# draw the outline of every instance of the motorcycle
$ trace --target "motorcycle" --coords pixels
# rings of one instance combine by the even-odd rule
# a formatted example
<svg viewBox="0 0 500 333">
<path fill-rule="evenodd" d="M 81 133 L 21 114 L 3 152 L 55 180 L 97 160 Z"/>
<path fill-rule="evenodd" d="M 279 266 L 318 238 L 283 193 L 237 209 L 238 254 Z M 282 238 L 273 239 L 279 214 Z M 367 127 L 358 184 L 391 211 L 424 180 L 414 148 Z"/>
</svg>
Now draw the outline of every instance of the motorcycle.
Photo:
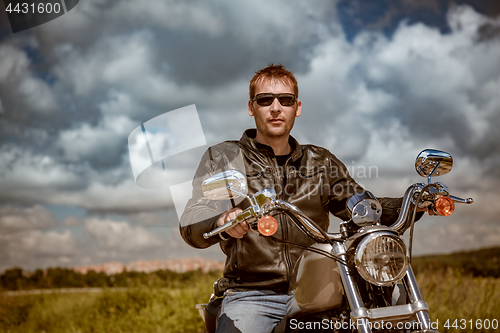
<svg viewBox="0 0 500 333">
<path fill-rule="evenodd" d="M 276 191 L 271 188 L 263 189 L 250 197 L 245 194 L 246 178 L 241 172 L 234 170 L 225 171 L 212 176 L 202 183 L 203 196 L 213 200 L 225 200 L 240 196 L 248 199 L 251 205 L 234 219 L 204 235 L 208 239 L 244 222 L 264 236 L 272 237 L 279 225 L 273 215 L 285 213 L 295 226 L 316 242 L 305 249 L 294 267 L 288 294 L 292 298 L 288 305 L 288 315 L 274 328 L 274 333 L 292 330 L 355 331 L 366 333 L 391 330 L 421 332 L 437 332 L 430 321 L 428 304 L 423 300 L 410 264 L 413 228 L 418 207 L 426 207 L 442 217 L 452 215 L 456 203 L 472 204 L 472 198 L 462 199 L 451 195 L 447 186 L 439 182 L 432 183 L 431 177 L 443 175 L 451 171 L 453 163 L 452 155 L 442 151 L 427 149 L 418 154 L 415 164 L 417 174 L 427 178 L 427 184 L 417 183 L 409 186 L 404 195 L 398 219 L 390 226 L 380 225 L 382 208 L 376 197 L 368 191 L 355 194 L 348 201 L 347 206 L 352 218 L 341 223 L 339 233 L 328 233 L 320 228 L 294 205 L 276 198 Z M 214 285 L 214 293 L 208 303 L 196 305 L 205 321 L 207 332 L 214 332 L 217 314 L 223 294 L 217 281 Z M 409 250 L 401 236 L 411 227 Z"/>
</svg>

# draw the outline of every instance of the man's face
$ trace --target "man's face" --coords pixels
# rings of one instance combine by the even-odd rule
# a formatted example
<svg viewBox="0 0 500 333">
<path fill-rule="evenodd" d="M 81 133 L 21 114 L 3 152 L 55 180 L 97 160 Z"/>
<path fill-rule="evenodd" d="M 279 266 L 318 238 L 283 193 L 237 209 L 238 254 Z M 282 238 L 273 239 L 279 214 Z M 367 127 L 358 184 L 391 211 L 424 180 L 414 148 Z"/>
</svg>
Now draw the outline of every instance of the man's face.
<svg viewBox="0 0 500 333">
<path fill-rule="evenodd" d="M 295 117 L 299 117 L 301 112 L 301 101 L 297 100 L 292 106 L 282 106 L 276 97 L 270 106 L 259 106 L 256 101 L 249 100 L 248 105 L 248 109 L 249 115 L 254 117 L 257 129 L 257 136 L 265 140 L 270 139 L 274 139 L 288 136 L 294 125 Z M 255 95 L 264 93 L 283 94 L 294 94 L 292 83 L 283 83 L 279 81 L 264 79 L 256 85 Z"/>
</svg>

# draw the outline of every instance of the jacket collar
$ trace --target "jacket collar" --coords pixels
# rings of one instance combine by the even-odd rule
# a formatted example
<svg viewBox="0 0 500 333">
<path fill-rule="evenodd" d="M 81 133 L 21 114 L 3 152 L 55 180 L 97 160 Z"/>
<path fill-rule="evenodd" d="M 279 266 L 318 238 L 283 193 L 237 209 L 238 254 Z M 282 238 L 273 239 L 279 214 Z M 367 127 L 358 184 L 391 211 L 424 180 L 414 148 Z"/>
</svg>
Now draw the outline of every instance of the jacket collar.
<svg viewBox="0 0 500 333">
<path fill-rule="evenodd" d="M 270 146 L 260 143 L 255 140 L 256 134 L 256 129 L 247 129 L 243 134 L 239 142 L 243 145 L 252 149 L 257 150 L 262 152 L 266 152 L 273 156 L 274 156 L 273 150 Z M 295 138 L 294 139 L 290 134 L 289 139 L 289 143 L 292 149 L 292 154 L 291 156 L 293 161 L 295 161 L 302 156 L 302 149 L 300 145 Z"/>
</svg>

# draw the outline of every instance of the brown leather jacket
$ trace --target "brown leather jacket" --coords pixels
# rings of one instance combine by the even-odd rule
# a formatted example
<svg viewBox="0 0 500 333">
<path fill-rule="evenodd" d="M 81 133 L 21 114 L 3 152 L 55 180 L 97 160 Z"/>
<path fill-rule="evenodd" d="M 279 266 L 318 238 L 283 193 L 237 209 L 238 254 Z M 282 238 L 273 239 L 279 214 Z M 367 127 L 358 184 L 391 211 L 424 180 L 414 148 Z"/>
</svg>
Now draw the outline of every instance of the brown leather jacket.
<svg viewBox="0 0 500 333">
<path fill-rule="evenodd" d="M 205 240 L 201 234 L 216 229 L 218 217 L 232 206 L 230 201 L 217 201 L 205 199 L 201 191 L 201 182 L 215 173 L 225 170 L 235 169 L 246 173 L 248 184 L 248 194 L 251 195 L 262 189 L 272 187 L 276 190 L 278 197 L 295 205 L 325 230 L 329 228 L 329 212 L 345 221 L 351 219 L 346 207 L 347 200 L 355 193 L 363 190 L 349 175 L 345 166 L 331 153 L 326 149 L 311 145 L 299 145 L 295 139 L 290 137 L 292 154 L 283 167 L 279 167 L 271 147 L 255 142 L 256 129 L 245 131 L 240 141 L 228 141 L 209 148 L 202 159 L 193 181 L 193 193 L 180 220 L 180 231 L 183 238 L 189 245 L 198 248 L 205 248 L 218 243 L 227 257 L 223 276 L 228 278 L 232 287 L 264 289 L 286 292 L 293 267 L 303 250 L 286 244 L 275 242 L 255 232 L 248 232 L 242 239 L 235 239 L 226 235 L 228 239 L 223 241 L 218 235 Z M 285 215 L 277 215 L 279 227 L 274 237 L 310 246 L 314 242 L 294 226 Z M 378 198 L 383 207 L 382 224 L 390 224 L 396 220 L 402 199 Z M 234 204 L 244 210 L 248 205 L 246 200 Z"/>
</svg>

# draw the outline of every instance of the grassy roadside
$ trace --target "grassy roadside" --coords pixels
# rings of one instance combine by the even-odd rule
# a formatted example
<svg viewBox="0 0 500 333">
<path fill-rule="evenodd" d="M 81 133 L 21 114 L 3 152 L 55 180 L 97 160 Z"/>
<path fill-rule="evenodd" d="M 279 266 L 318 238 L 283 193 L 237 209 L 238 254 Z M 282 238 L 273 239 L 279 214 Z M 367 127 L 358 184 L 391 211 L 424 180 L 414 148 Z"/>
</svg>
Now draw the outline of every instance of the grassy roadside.
<svg viewBox="0 0 500 333">
<path fill-rule="evenodd" d="M 148 285 L 143 285 L 127 288 L 123 291 L 116 292 L 108 289 L 101 293 L 55 294 L 32 295 L 9 297 L 0 295 L 0 332 L 20 333 L 43 332 L 170 332 L 201 332 L 203 325 L 194 304 L 206 302 L 211 292 L 211 287 L 214 279 L 214 275 L 204 275 L 196 281 L 173 287 L 164 287 L 150 280 Z M 500 297 L 500 279 L 488 277 L 475 277 L 464 275 L 451 269 L 444 269 L 440 271 L 420 271 L 417 277 L 421 291 L 431 310 L 432 322 L 438 320 L 440 332 L 495 332 L 494 328 L 486 329 L 476 329 L 476 320 L 495 319 L 500 320 L 500 309 L 497 304 Z M 466 319 L 466 329 L 461 330 L 451 327 L 455 318 L 460 328 L 460 319 Z M 451 328 L 443 327 L 448 319 Z"/>
<path fill-rule="evenodd" d="M 78 293 L 11 296 L 0 295 L 0 332 L 22 333 L 37 332 L 175 332 L 201 332 L 203 324 L 194 304 L 206 302 L 211 294 L 211 289 L 214 279 L 214 275 L 204 275 L 198 281 L 186 284 L 180 287 L 164 287 L 154 283 L 127 288 L 123 291 L 113 291 L 107 288 L 101 293 Z"/>
</svg>

